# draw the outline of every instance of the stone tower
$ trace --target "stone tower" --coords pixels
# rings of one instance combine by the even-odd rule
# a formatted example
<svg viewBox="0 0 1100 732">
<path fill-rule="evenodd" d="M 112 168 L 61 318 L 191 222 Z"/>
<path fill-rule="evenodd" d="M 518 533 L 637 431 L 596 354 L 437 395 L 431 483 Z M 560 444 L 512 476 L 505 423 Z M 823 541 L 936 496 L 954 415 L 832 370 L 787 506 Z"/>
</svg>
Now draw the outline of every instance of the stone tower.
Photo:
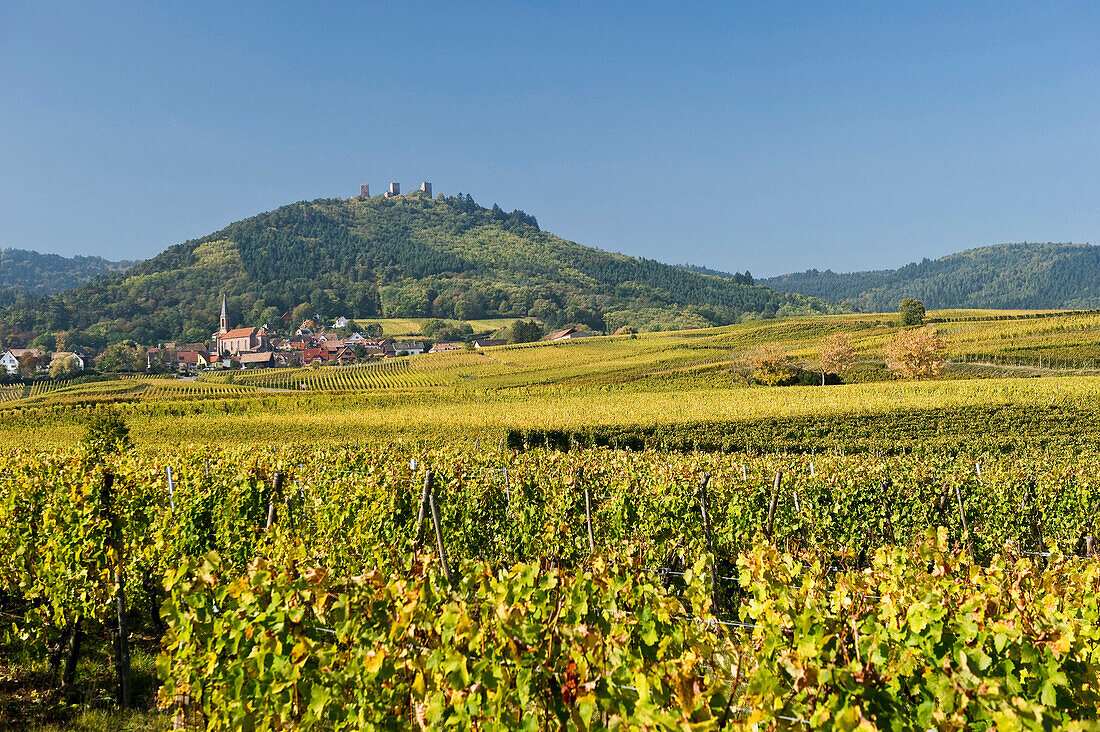
<svg viewBox="0 0 1100 732">
<path fill-rule="evenodd" d="M 389 186 L 389 190 L 385 193 L 385 197 L 395 197 L 400 195 L 400 184 L 397 182 L 391 182 Z"/>
<path fill-rule="evenodd" d="M 432 186 L 430 182 L 425 181 L 420 185 L 420 190 L 426 194 L 427 198 L 432 198 Z"/>
<path fill-rule="evenodd" d="M 361 191 L 359 195 L 359 199 L 366 199 L 370 197 L 369 188 L 369 184 L 361 184 Z"/>
<path fill-rule="evenodd" d="M 223 293 L 223 298 L 220 319 L 220 333 L 225 334 L 229 329 L 229 319 L 227 311 L 227 306 L 226 297 Z"/>
</svg>

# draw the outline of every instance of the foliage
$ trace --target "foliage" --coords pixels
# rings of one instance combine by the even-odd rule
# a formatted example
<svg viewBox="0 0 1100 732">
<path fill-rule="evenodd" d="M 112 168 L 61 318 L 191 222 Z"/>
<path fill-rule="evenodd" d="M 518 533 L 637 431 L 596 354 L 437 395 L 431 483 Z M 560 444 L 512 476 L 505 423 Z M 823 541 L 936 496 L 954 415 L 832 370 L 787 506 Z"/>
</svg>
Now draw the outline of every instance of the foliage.
<svg viewBox="0 0 1100 732">
<path fill-rule="evenodd" d="M 982 460 L 980 476 L 969 459 L 943 454 L 894 456 L 689 454 L 593 449 L 571 452 L 433 448 L 392 441 L 350 448 L 133 452 L 108 458 L 124 545 L 114 552 L 100 499 L 101 473 L 63 452 L 14 451 L 0 456 L 13 487 L 0 495 L 0 577 L 12 630 L 29 651 L 46 655 L 78 614 L 98 633 L 109 612 L 111 567 L 122 557 L 135 619 L 167 623 L 159 665 L 164 705 L 183 705 L 212 728 L 497 728 L 574 726 L 714 729 L 808 723 L 812 728 L 853 729 L 860 723 L 896 728 L 1064 728 L 1097 715 L 1100 569 L 1068 555 L 1091 528 L 1089 513 L 1100 494 L 1099 452 L 1019 453 Z M 435 471 L 435 497 L 452 576 L 441 573 L 437 551 L 413 550 L 423 473 L 410 467 L 412 457 Z M 700 522 L 698 484 L 709 473 L 709 541 Z M 938 499 L 957 488 L 969 521 L 965 533 L 953 504 Z M 589 547 L 585 503 L 590 506 L 594 552 Z M 1042 560 L 1024 552 L 1042 548 L 1052 555 Z M 170 493 L 164 465 L 174 468 Z"/>
<path fill-rule="evenodd" d="M 1100 704 L 1097 610 L 1080 604 L 1081 597 L 1092 593 L 1100 580 L 1097 564 L 1060 560 L 1044 573 L 1031 562 L 1010 555 L 994 558 L 989 567 L 973 565 L 964 553 L 952 552 L 944 529 L 916 551 L 896 547 L 879 550 L 866 571 L 833 578 L 819 560 L 806 566 L 770 547 L 758 547 L 741 557 L 742 581 L 751 596 L 746 611 L 752 622 L 756 666 L 747 681 L 746 706 L 759 710 L 750 721 L 769 725 L 794 717 L 815 729 L 1062 729 L 1093 720 Z"/>
<path fill-rule="evenodd" d="M 385 729 L 403 727 L 504 730 L 587 725 L 676 727 L 688 723 L 712 725 L 723 700 L 705 680 L 707 669 L 722 665 L 716 630 L 687 620 L 686 603 L 702 603 L 707 593 L 697 580 L 682 600 L 667 594 L 644 568 L 626 558 L 594 561 L 575 571 L 523 563 L 499 570 L 481 562 L 460 562 L 457 586 L 449 590 L 430 555 L 417 558 L 412 570 L 369 571 L 349 582 L 313 563 L 270 564 L 259 558 L 239 577 L 214 554 L 169 571 L 166 615 L 170 628 L 161 662 L 164 701 L 171 702 L 179 692 L 189 695 L 213 729 Z"/>
<path fill-rule="evenodd" d="M 895 270 L 868 271 L 845 274 L 814 270 L 765 279 L 757 282 L 778 291 L 801 294 L 844 303 L 865 312 L 888 312 L 904 297 L 917 297 L 932 309 L 955 308 L 1037 309 L 1042 308 L 1095 308 L 1100 306 L 1100 247 L 1086 244 L 1016 243 L 971 249 L 935 260 L 926 259 Z"/>
<path fill-rule="evenodd" d="M 857 361 L 857 355 L 851 343 L 850 337 L 844 333 L 834 333 L 824 339 L 819 347 L 818 359 L 822 385 L 825 385 L 827 374 L 840 372 L 849 368 Z"/>
<path fill-rule="evenodd" d="M 109 373 L 114 372 L 145 372 L 147 364 L 147 359 L 144 351 L 133 341 L 124 341 L 108 347 L 98 362 L 97 367 L 100 371 Z"/>
<path fill-rule="evenodd" d="M 542 330 L 536 321 L 530 320 L 526 321 L 522 320 L 516 320 L 511 326 L 511 343 L 526 343 L 538 341 L 543 335 Z"/>
<path fill-rule="evenodd" d="M 38 355 L 32 351 L 27 351 L 18 359 L 18 373 L 25 379 L 33 378 L 45 356 Z"/>
<path fill-rule="evenodd" d="M 899 308 L 899 313 L 901 316 L 901 326 L 906 327 L 923 325 L 926 313 L 924 304 L 919 300 L 911 298 L 905 298 L 900 301 Z"/>
<path fill-rule="evenodd" d="M 97 412 L 90 417 L 86 425 L 84 437 L 81 444 L 83 451 L 93 462 L 113 453 L 126 451 L 132 447 L 132 441 L 130 435 L 130 429 L 122 415 L 115 409 L 109 408 Z"/>
<path fill-rule="evenodd" d="M 54 294 L 80 285 L 103 273 L 124 271 L 136 263 L 132 261 L 114 262 L 95 256 L 77 256 L 69 258 L 54 254 L 44 254 L 34 251 L 6 248 L 0 251 L 0 302 L 13 301 L 26 294 Z"/>
<path fill-rule="evenodd" d="M 760 383 L 773 386 L 788 383 L 796 376 L 797 370 L 786 351 L 778 343 L 767 343 L 756 347 L 747 353 L 744 358 L 746 362 L 752 370 L 753 378 Z"/>
<path fill-rule="evenodd" d="M 368 338 L 375 339 L 381 339 L 383 335 L 383 328 L 381 324 L 377 322 L 367 322 L 362 327 L 361 334 Z"/>
<path fill-rule="evenodd" d="M 51 378 L 60 379 L 70 378 L 78 374 L 81 370 L 80 361 L 75 355 L 69 353 L 51 362 L 49 372 Z"/>
<path fill-rule="evenodd" d="M 932 326 L 917 329 L 903 330 L 886 346 L 887 367 L 906 378 L 921 379 L 934 378 L 942 375 L 946 365 L 947 344 Z"/>
<path fill-rule="evenodd" d="M 449 341 L 464 341 L 470 339 L 473 335 L 473 327 L 468 323 L 449 323 L 436 319 L 427 319 L 421 325 L 421 333 L 425 336 L 440 342 Z"/>
</svg>

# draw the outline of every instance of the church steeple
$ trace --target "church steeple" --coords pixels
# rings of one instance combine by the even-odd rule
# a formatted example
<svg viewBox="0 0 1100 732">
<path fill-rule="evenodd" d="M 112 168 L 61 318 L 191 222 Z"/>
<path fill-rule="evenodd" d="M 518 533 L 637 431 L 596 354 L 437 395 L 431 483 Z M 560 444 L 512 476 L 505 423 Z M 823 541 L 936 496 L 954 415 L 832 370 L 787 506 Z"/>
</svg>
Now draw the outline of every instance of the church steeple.
<svg viewBox="0 0 1100 732">
<path fill-rule="evenodd" d="M 220 333 L 226 333 L 229 329 L 229 320 L 227 310 L 226 296 L 223 294 L 222 306 L 220 320 Z"/>
</svg>

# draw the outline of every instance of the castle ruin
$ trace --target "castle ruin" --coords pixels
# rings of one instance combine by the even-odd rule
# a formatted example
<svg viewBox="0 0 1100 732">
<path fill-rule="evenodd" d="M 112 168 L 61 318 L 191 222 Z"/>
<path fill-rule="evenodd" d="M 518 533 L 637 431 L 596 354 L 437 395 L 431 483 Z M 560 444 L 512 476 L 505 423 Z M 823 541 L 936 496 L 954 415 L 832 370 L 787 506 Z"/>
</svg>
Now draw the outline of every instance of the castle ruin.
<svg viewBox="0 0 1100 732">
<path fill-rule="evenodd" d="M 400 182 L 390 182 L 388 189 L 382 194 L 386 198 L 396 197 L 401 195 Z M 427 181 L 423 181 L 420 185 L 418 191 L 423 193 L 428 199 L 432 198 L 433 194 L 432 184 Z M 360 186 L 360 192 L 358 198 L 361 200 L 366 200 L 370 198 L 370 193 L 369 184 L 363 183 Z"/>
</svg>

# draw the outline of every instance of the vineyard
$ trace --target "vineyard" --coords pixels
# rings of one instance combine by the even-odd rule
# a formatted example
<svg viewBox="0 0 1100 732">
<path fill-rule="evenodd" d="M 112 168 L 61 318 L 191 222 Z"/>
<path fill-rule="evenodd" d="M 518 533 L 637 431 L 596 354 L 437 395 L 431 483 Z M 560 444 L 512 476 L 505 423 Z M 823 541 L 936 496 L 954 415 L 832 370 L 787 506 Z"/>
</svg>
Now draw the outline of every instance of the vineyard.
<svg viewBox="0 0 1100 732">
<path fill-rule="evenodd" d="M 358 366 L 205 374 L 203 380 L 226 381 L 277 389 L 346 391 L 427 387 L 526 388 L 537 385 L 584 387 L 631 383 L 678 374 L 708 371 L 710 383 L 729 378 L 728 372 L 749 349 L 764 343 L 779 343 L 793 358 L 813 362 L 821 339 L 833 332 L 847 332 L 859 357 L 866 363 L 881 362 L 886 343 L 898 330 L 886 316 L 846 315 L 749 322 L 720 328 L 505 346 L 475 351 L 445 352 Z M 1000 366 L 1029 366 L 1050 371 L 1100 369 L 1100 313 L 1024 313 L 968 315 L 945 312 L 951 316 L 935 324 L 948 343 L 950 359 L 959 364 L 982 363 Z"/>
<path fill-rule="evenodd" d="M 390 391 L 401 394 L 443 390 L 520 391 L 625 387 L 640 389 L 727 387 L 745 380 L 737 371 L 746 352 L 762 344 L 775 343 L 797 361 L 813 365 L 822 339 L 833 332 L 847 332 L 861 362 L 844 378 L 847 383 L 890 380 L 882 362 L 885 345 L 899 330 L 886 315 L 843 315 L 753 321 L 721 328 L 615 336 L 549 343 L 542 342 L 396 358 L 356 365 L 311 368 L 236 370 L 202 373 L 196 381 L 144 375 L 112 380 L 37 381 L 0 387 L 0 410 L 53 405 L 82 406 L 121 402 L 241 398 L 263 393 L 320 393 L 342 395 Z M 946 311 L 932 314 L 948 345 L 948 376 L 956 379 L 1073 374 L 1100 371 L 1100 313 Z"/>
<path fill-rule="evenodd" d="M 1100 500 L 1100 377 L 1079 373 L 1096 365 L 1097 313 L 959 314 L 943 316 L 954 378 L 920 382 L 887 379 L 875 361 L 897 329 L 881 316 L 842 316 L 749 322 L 725 328 L 518 345 L 406 357 L 355 366 L 213 372 L 195 380 L 146 376 L 0 386 L 0 727 L 24 727 L 121 706 L 141 709 L 138 728 L 257 729 L 1093 729 L 1100 714 L 1100 574 L 1094 537 Z M 848 331 L 870 382 L 808 387 L 762 387 L 738 377 L 737 362 L 754 345 L 777 341 L 793 358 L 811 360 L 823 336 Z M 131 449 L 85 439 L 88 425 L 116 416 L 130 424 Z"/>
<path fill-rule="evenodd" d="M 158 705 L 179 724 L 215 729 L 598 728 L 805 728 L 850 729 L 1090 728 L 1100 712 L 1100 571 L 1092 538 L 1100 496 L 1100 451 L 908 454 L 673 453 L 592 448 L 462 449 L 392 442 L 352 448 L 132 452 L 92 462 L 84 453 L 12 451 L 0 459 L 9 486 L 0 499 L 0 610 L 12 622 L 4 645 L 75 684 L 82 659 L 73 638 L 127 637 L 128 629 L 160 637 Z"/>
</svg>

